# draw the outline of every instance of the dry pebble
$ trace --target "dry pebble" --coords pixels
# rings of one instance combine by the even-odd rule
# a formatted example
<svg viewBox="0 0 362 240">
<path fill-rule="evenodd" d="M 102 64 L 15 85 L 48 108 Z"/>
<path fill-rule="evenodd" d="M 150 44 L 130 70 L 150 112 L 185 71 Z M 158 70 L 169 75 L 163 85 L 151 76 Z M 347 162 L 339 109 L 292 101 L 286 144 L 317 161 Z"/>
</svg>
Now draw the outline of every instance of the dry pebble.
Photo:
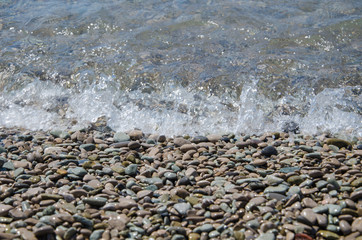
<svg viewBox="0 0 362 240">
<path fill-rule="evenodd" d="M 232 239 L 241 240 L 248 239 L 271 240 L 276 239 L 299 240 L 322 239 L 362 239 L 362 209 L 361 138 L 351 142 L 325 135 L 313 137 L 297 134 L 292 137 L 285 133 L 267 133 L 261 136 L 232 135 L 180 136 L 173 138 L 155 134 L 151 135 L 138 130 L 127 132 L 98 131 L 90 129 L 84 129 L 72 132 L 64 131 L 37 132 L 15 129 L 0 129 L 0 239 L 9 239 L 181 239 Z"/>
</svg>

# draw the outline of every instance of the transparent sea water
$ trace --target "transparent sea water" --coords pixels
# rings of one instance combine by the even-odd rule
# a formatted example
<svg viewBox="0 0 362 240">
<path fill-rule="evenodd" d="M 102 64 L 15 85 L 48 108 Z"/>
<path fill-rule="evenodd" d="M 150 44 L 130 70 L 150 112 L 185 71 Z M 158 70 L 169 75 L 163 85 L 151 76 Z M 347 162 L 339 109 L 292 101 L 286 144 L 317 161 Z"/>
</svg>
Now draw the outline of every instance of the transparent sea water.
<svg viewBox="0 0 362 240">
<path fill-rule="evenodd" d="M 267 131 L 281 131 L 287 122 L 295 122 L 303 134 L 318 134 L 324 132 L 346 136 L 362 136 L 362 87 L 361 66 L 362 33 L 361 0 L 342 1 L 328 0 L 284 1 L 280 0 L 270 1 L 201 1 L 121 0 L 92 1 L 88 0 L 68 1 L 18 1 L 0 0 L 0 126 L 47 130 L 57 128 L 75 129 L 86 126 L 103 116 L 107 117 L 109 126 L 118 131 L 124 131 L 139 128 L 146 132 L 155 132 L 170 135 L 220 133 L 261 133 Z"/>
</svg>

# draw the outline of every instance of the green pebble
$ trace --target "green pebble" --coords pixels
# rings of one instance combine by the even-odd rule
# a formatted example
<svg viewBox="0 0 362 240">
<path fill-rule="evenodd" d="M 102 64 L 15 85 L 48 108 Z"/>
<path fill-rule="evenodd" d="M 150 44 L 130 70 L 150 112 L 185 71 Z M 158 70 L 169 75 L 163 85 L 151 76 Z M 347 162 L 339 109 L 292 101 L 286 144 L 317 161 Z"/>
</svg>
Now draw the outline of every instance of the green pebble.
<svg viewBox="0 0 362 240">
<path fill-rule="evenodd" d="M 297 175 L 293 175 L 295 176 L 290 176 L 287 180 L 288 183 L 292 185 L 297 185 L 301 184 L 304 180 L 301 176 Z"/>
<path fill-rule="evenodd" d="M 351 145 L 351 143 L 347 141 L 341 139 L 335 138 L 329 138 L 331 139 L 327 139 L 326 143 L 329 145 L 334 145 L 340 148 L 346 147 L 344 148 L 346 148 Z"/>
<path fill-rule="evenodd" d="M 352 187 L 356 187 L 357 188 L 362 186 L 362 177 L 359 177 L 359 178 L 353 181 L 352 181 L 351 185 Z"/>
<path fill-rule="evenodd" d="M 4 224 L 8 223 L 11 223 L 13 220 L 13 218 L 4 217 L 0 217 L 0 223 L 6 223 Z"/>
<path fill-rule="evenodd" d="M 340 238 L 338 234 L 337 236 L 337 234 L 330 231 L 325 230 L 321 230 L 316 233 L 321 236 L 327 240 L 338 240 Z"/>
<path fill-rule="evenodd" d="M 42 179 L 38 176 L 33 176 L 28 179 L 34 184 L 37 183 Z"/>
<path fill-rule="evenodd" d="M 200 199 L 192 196 L 189 196 L 184 199 L 192 205 L 194 205 L 198 204 L 199 200 Z"/>
</svg>

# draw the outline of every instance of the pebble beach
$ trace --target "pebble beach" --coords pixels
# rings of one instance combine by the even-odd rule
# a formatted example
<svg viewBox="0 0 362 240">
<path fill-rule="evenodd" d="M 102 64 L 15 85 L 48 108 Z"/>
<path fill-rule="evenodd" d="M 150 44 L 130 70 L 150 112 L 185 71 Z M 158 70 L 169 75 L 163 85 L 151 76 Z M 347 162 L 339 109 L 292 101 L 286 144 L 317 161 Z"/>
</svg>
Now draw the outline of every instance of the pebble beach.
<svg viewBox="0 0 362 240">
<path fill-rule="evenodd" d="M 95 124 L 89 128 L 73 132 L 57 130 L 47 132 L 0 128 L 0 201 L 0 239 L 92 239 L 170 239 L 174 240 L 221 239 L 253 239 L 264 240 L 285 239 L 289 240 L 330 239 L 362 239 L 362 180 L 361 163 L 362 151 L 361 138 L 350 142 L 327 135 L 313 136 L 280 132 L 267 133 L 260 136 L 236 135 L 179 136 L 173 137 L 144 133 L 140 130 L 125 132 L 115 132 L 106 126 Z"/>
</svg>

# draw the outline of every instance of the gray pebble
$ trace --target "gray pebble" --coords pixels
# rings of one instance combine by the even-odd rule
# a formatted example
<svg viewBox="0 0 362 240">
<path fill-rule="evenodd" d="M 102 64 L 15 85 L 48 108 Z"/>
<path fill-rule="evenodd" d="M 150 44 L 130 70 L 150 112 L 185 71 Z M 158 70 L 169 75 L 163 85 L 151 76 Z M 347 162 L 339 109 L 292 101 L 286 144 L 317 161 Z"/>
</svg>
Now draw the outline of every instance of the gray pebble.
<svg viewBox="0 0 362 240">
<path fill-rule="evenodd" d="M 136 164 L 132 164 L 128 165 L 125 169 L 125 174 L 129 175 L 130 176 L 136 176 L 137 174 L 137 169 L 138 165 Z"/>
<path fill-rule="evenodd" d="M 101 230 L 97 230 L 93 231 L 89 238 L 91 240 L 97 240 L 101 238 L 104 231 L 103 229 Z"/>
</svg>

